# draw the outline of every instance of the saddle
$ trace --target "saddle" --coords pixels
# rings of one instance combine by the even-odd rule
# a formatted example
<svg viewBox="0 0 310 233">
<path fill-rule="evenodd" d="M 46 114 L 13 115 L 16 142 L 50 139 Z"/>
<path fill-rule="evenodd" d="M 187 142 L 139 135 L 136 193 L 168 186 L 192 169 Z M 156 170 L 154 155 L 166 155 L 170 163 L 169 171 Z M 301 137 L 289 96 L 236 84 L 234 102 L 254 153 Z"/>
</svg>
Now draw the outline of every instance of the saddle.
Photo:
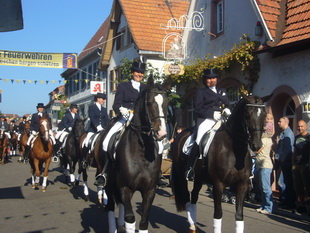
<svg viewBox="0 0 310 233">
<path fill-rule="evenodd" d="M 204 134 L 199 144 L 200 160 L 202 158 L 202 154 L 205 158 L 206 157 L 210 146 L 216 132 L 222 124 L 222 121 L 220 120 L 215 123 L 211 129 Z M 191 150 L 195 141 L 196 137 L 195 133 L 194 133 L 190 135 L 185 142 L 182 149 L 183 153 L 187 155 L 190 155 Z"/>
</svg>

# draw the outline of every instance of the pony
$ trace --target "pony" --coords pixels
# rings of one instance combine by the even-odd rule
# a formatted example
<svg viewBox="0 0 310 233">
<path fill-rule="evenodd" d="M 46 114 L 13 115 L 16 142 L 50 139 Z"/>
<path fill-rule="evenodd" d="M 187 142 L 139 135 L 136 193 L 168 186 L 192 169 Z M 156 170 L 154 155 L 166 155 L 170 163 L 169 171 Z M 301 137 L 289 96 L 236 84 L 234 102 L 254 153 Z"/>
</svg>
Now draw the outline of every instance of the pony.
<svg viewBox="0 0 310 233">
<path fill-rule="evenodd" d="M 81 164 L 82 158 L 81 160 L 80 139 L 86 135 L 85 127 L 85 123 L 86 119 L 76 119 L 72 128 L 72 130 L 68 135 L 65 144 L 64 148 L 62 150 L 63 154 L 62 163 L 63 166 L 66 170 L 68 185 L 71 186 L 78 186 L 81 174 L 83 173 L 85 201 L 89 201 L 89 189 L 87 183 L 87 176 L 86 169 L 83 169 Z M 78 176 L 75 180 L 75 170 L 78 163 Z"/>
<path fill-rule="evenodd" d="M 243 209 L 244 201 L 250 185 L 250 177 L 252 166 L 251 154 L 262 147 L 261 138 L 264 129 L 266 113 L 264 102 L 268 100 L 270 96 L 260 98 L 255 96 L 243 96 L 235 106 L 226 122 L 222 124 L 216 132 L 206 155 L 196 163 L 194 185 L 191 194 L 188 189 L 188 184 L 185 177 L 185 173 L 188 156 L 181 151 L 186 140 L 190 135 L 190 130 L 185 130 L 179 134 L 172 145 L 171 151 L 172 161 L 172 187 L 174 191 L 177 211 L 187 211 L 188 220 L 190 224 L 189 232 L 197 232 L 196 225 L 196 204 L 198 200 L 199 193 L 204 183 L 213 184 L 214 214 L 214 222 L 213 226 L 216 233 L 221 232 L 222 210 L 222 196 L 223 192 L 226 187 L 231 187 L 235 188 L 236 194 L 236 212 L 235 216 L 236 226 L 236 232 L 243 232 L 244 228 L 243 213 Z M 202 145 L 201 152 L 204 149 Z"/>
<path fill-rule="evenodd" d="M 0 129 L 0 153 L 1 159 L 1 163 L 3 166 L 5 162 L 5 158 L 8 156 L 8 152 L 9 140 L 7 136 L 2 129 L 1 131 Z"/>
<path fill-rule="evenodd" d="M 135 218 L 131 203 L 132 196 L 137 191 L 141 192 L 142 200 L 142 208 L 141 219 L 139 225 L 139 232 L 147 232 L 150 209 L 154 199 L 160 172 L 162 159 L 162 145 L 161 141 L 166 135 L 166 123 L 168 107 L 168 99 L 166 91 L 170 88 L 170 81 L 163 84 L 155 84 L 152 75 L 147 80 L 147 88 L 142 91 L 135 105 L 133 118 L 125 128 L 120 138 L 115 150 L 115 159 L 109 156 L 110 161 L 110 165 L 107 170 L 108 176 L 107 184 L 105 188 L 107 194 L 108 200 L 106 208 L 108 210 L 109 232 L 116 232 L 116 226 L 114 210 L 115 206 L 115 202 L 119 204 L 119 214 L 118 223 L 119 227 L 125 227 L 126 232 L 135 232 Z"/>
<path fill-rule="evenodd" d="M 30 124 L 31 123 L 27 122 L 25 124 L 24 130 L 21 135 L 20 137 L 19 146 L 19 157 L 18 161 L 20 162 L 24 161 L 25 162 L 27 158 L 24 157 L 25 148 L 27 144 L 27 142 L 31 132 L 30 131 Z"/>
<path fill-rule="evenodd" d="M 43 168 L 43 164 L 45 163 L 44 171 L 43 173 L 42 192 L 45 192 L 47 188 L 47 182 L 49 167 L 52 159 L 53 149 L 53 145 L 49 133 L 50 128 L 49 117 L 39 117 L 39 131 L 37 136 L 33 142 L 33 146 L 29 154 L 29 163 L 31 167 L 32 173 L 32 187 L 36 190 L 38 190 L 40 180 L 41 172 Z"/>
</svg>

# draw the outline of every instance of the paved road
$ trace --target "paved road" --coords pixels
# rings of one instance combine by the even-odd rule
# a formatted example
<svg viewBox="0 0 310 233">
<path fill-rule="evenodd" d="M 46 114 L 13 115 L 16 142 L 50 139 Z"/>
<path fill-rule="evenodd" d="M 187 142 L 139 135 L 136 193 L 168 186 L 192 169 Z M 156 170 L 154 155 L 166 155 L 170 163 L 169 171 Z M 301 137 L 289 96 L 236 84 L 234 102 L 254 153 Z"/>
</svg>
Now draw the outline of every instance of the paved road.
<svg viewBox="0 0 310 233">
<path fill-rule="evenodd" d="M 65 179 L 59 168 L 57 163 L 52 163 L 48 180 L 49 185 L 46 192 L 36 191 L 31 188 L 30 181 L 30 168 L 28 164 L 21 164 L 17 162 L 17 157 L 13 157 L 13 162 L 0 167 L 0 175 L 1 179 L 0 186 L 0 233 L 63 233 L 91 232 L 104 233 L 108 233 L 107 218 L 107 214 L 103 208 L 99 208 L 96 204 L 96 188 L 93 184 L 95 171 L 93 168 L 89 168 L 90 202 L 85 202 L 82 197 L 83 193 L 83 186 L 71 188 L 65 184 Z M 248 204 L 244 211 L 245 217 L 245 232 L 250 233 L 270 232 L 273 233 L 279 232 L 283 233 L 306 232 L 310 232 L 310 222 L 306 219 L 288 215 L 270 215 L 268 216 L 256 213 L 255 209 L 257 206 Z M 185 216 L 185 212 L 177 213 L 175 208 L 174 201 L 169 199 L 170 193 L 170 188 L 158 189 L 151 213 L 149 228 L 149 233 L 158 233 L 187 232 L 188 225 Z M 213 201 L 202 192 L 197 208 L 198 212 L 197 215 L 199 232 L 212 232 Z M 224 212 L 222 232 L 234 232 L 234 205 L 223 203 Z M 136 212 L 137 222 L 140 218 L 140 212 L 141 202 L 140 195 L 138 193 L 134 197 L 133 207 Z"/>
</svg>

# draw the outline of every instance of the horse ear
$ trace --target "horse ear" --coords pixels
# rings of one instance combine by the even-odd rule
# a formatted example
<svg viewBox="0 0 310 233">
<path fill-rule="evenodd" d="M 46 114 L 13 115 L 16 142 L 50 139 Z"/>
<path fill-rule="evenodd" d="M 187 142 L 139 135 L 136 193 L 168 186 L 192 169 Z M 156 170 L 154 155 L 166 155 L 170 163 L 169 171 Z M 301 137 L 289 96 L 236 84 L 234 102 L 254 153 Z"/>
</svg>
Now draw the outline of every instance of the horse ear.
<svg viewBox="0 0 310 233">
<path fill-rule="evenodd" d="M 261 97 L 261 99 L 264 103 L 269 101 L 269 100 L 273 95 L 273 93 L 267 96 Z"/>
<path fill-rule="evenodd" d="M 147 83 L 147 87 L 149 88 L 153 86 L 154 86 L 154 80 L 152 72 L 151 74 L 150 72 Z"/>
</svg>

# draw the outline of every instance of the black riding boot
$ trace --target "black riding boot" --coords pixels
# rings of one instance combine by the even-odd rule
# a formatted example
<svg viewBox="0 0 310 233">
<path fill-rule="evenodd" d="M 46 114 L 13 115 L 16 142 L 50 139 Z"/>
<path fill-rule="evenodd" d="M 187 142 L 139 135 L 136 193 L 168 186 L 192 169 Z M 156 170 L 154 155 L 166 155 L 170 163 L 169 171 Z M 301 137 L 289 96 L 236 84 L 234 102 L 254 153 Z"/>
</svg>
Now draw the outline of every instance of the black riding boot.
<svg viewBox="0 0 310 233">
<path fill-rule="evenodd" d="M 194 168 L 197 160 L 199 156 L 199 145 L 195 142 L 193 146 L 187 162 L 186 170 L 185 174 L 186 180 L 193 181 L 195 177 Z"/>
<path fill-rule="evenodd" d="M 29 155 L 31 147 L 32 146 L 26 145 L 24 153 L 24 162 L 27 162 L 29 159 Z"/>
<path fill-rule="evenodd" d="M 101 172 L 101 173 L 96 176 L 94 185 L 97 186 L 103 186 L 103 188 L 106 186 L 108 177 L 107 172 L 108 165 L 109 161 L 108 156 L 107 158 L 108 155 L 106 151 L 103 151 L 102 154 L 102 160 L 105 161 L 104 167 L 103 168 Z"/>
</svg>

